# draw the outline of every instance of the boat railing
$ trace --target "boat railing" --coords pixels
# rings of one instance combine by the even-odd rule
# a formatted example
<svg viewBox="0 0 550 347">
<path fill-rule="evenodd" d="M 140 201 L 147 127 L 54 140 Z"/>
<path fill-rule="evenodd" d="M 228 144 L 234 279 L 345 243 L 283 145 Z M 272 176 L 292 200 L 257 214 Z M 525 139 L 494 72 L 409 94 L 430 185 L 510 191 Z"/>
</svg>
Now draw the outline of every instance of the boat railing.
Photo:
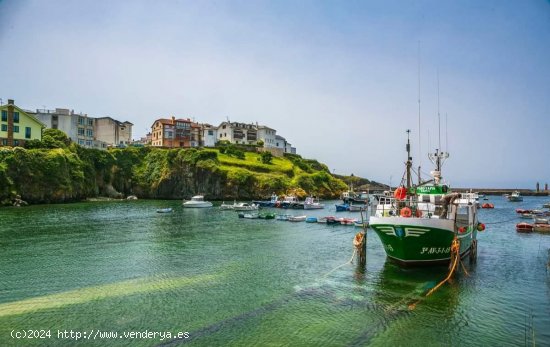
<svg viewBox="0 0 550 347">
<path fill-rule="evenodd" d="M 445 215 L 443 201 L 439 200 L 434 203 L 432 202 L 425 202 L 419 201 L 414 198 L 410 198 L 405 200 L 398 200 L 394 197 L 378 196 L 378 204 L 372 206 L 370 214 L 372 216 L 385 217 L 399 216 L 403 214 L 402 210 L 406 208 L 410 209 L 410 217 L 423 218 L 442 218 L 453 219 L 455 208 L 448 207 Z"/>
</svg>

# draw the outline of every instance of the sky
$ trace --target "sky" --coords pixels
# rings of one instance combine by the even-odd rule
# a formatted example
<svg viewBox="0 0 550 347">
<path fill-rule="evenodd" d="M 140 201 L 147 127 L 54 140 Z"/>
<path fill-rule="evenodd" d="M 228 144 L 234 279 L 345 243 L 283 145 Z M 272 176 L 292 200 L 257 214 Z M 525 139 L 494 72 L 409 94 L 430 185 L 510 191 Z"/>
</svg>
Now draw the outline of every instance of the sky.
<svg viewBox="0 0 550 347">
<path fill-rule="evenodd" d="M 493 188 L 535 188 L 536 183 L 550 183 L 550 0 L 423 1 L 338 1 L 302 0 L 194 1 L 0 0 L 0 96 L 5 104 L 8 97 L 25 110 L 67 108 L 96 117 L 108 116 L 133 123 L 133 138 L 147 134 L 154 120 L 173 116 L 216 125 L 226 120 L 271 126 L 291 143 L 300 155 L 324 162 L 333 173 L 359 176 L 396 186 L 404 173 L 406 130 L 410 129 L 414 168 L 421 164 L 424 174 L 434 169 L 427 154 L 437 148 L 451 153 L 443 167 L 443 175 L 452 187 Z"/>
</svg>

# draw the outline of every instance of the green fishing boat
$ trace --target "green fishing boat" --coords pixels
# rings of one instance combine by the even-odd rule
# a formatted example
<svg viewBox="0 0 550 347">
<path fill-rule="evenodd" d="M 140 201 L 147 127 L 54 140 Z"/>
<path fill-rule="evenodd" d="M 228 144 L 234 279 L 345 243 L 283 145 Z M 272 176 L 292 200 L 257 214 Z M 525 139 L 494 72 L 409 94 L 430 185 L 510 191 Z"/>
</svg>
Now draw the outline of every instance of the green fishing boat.
<svg viewBox="0 0 550 347">
<path fill-rule="evenodd" d="M 408 156 L 406 167 L 406 173 L 401 184 L 395 191 L 376 196 L 377 200 L 376 207 L 372 209 L 369 224 L 379 237 L 389 258 L 401 266 L 415 266 L 448 264 L 451 258 L 452 244 L 456 240 L 455 244 L 462 257 L 470 253 L 473 259 L 475 257 L 477 241 L 476 240 L 478 228 L 481 229 L 485 227 L 477 222 L 477 207 L 473 194 L 468 193 L 464 194 L 453 193 L 447 184 L 443 182 L 441 174 L 441 167 L 444 160 L 448 157 L 448 153 L 437 151 L 429 156 L 435 164 L 435 170 L 431 172 L 432 177 L 422 183 L 419 177 L 419 184 L 413 186 L 411 175 L 412 159 L 410 155 L 410 140 L 406 145 Z"/>
</svg>

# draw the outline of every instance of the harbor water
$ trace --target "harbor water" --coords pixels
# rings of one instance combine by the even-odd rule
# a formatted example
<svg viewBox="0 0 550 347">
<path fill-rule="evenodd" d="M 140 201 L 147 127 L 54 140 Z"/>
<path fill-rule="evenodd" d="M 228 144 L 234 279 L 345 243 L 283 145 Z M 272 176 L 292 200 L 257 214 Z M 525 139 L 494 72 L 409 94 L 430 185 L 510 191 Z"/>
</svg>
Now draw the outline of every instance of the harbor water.
<svg viewBox="0 0 550 347">
<path fill-rule="evenodd" d="M 487 230 L 479 234 L 477 264 L 464 263 L 468 275 L 463 271 L 429 297 L 423 295 L 445 277 L 448 268 L 401 269 L 388 261 L 378 238 L 372 230 L 367 231 L 367 262 L 364 268 L 349 262 L 353 252 L 352 240 L 359 227 L 240 218 L 232 211 L 221 211 L 217 208 L 183 209 L 180 201 L 118 201 L 36 206 L 0 209 L 0 346 L 179 346 L 533 346 L 550 346 L 550 235 L 516 233 L 515 224 L 521 221 L 515 212 L 515 208 L 538 209 L 550 198 L 525 197 L 523 202 L 511 203 L 500 197 L 489 197 L 494 209 L 480 209 L 480 221 L 487 225 Z M 321 217 L 331 215 L 360 218 L 360 213 L 336 213 L 333 200 L 321 211 L 266 209 L 272 212 Z M 173 213 L 156 213 L 156 209 L 173 207 Z"/>
</svg>

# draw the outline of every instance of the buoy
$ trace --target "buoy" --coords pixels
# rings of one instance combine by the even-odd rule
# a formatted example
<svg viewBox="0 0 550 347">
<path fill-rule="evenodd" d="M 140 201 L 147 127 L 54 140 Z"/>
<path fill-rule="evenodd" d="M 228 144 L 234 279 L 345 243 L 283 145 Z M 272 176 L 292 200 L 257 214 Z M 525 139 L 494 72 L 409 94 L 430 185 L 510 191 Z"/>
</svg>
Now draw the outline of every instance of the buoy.
<svg viewBox="0 0 550 347">
<path fill-rule="evenodd" d="M 394 192 L 394 197 L 399 200 L 403 200 L 405 199 L 407 195 L 407 191 L 405 187 L 403 186 L 401 186 L 397 188 L 396 189 Z"/>
<path fill-rule="evenodd" d="M 401 209 L 400 213 L 401 217 L 403 217 L 408 218 L 412 216 L 412 212 L 410 208 L 409 207 L 405 207 Z"/>
<path fill-rule="evenodd" d="M 459 227 L 458 230 L 459 233 L 464 233 L 466 230 L 466 228 L 464 227 Z"/>
<path fill-rule="evenodd" d="M 478 231 L 484 231 L 485 229 L 485 224 L 481 223 L 478 223 L 477 228 Z"/>
</svg>

